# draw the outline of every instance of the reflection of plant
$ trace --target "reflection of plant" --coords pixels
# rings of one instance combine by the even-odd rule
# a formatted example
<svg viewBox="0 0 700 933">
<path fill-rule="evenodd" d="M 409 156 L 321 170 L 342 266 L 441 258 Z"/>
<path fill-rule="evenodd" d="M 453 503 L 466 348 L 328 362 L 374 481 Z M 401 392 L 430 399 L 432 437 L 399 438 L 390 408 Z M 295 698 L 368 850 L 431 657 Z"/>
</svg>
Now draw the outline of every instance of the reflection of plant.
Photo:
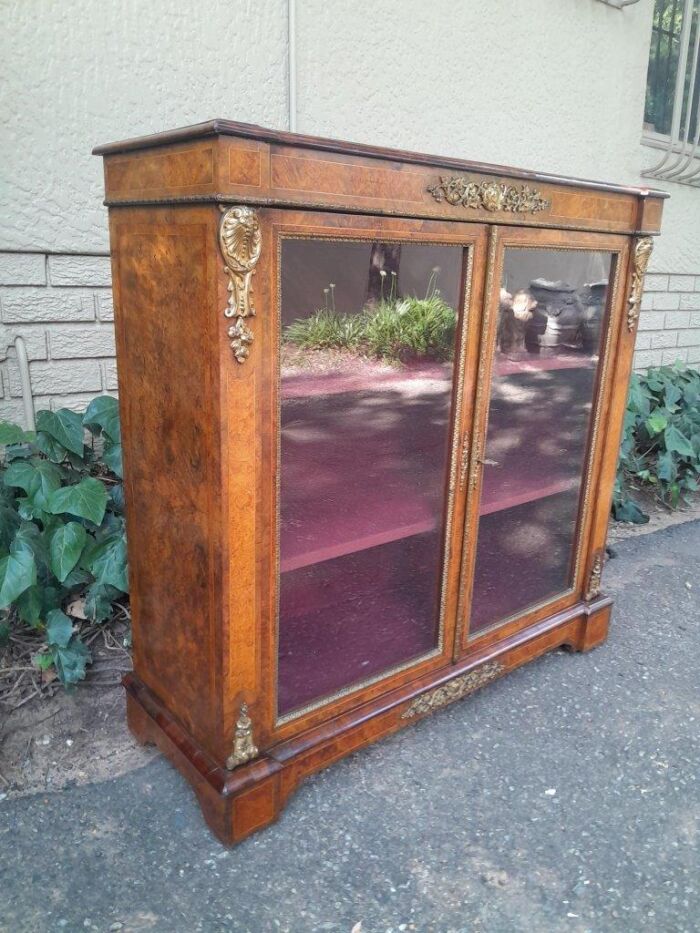
<svg viewBox="0 0 700 933">
<path fill-rule="evenodd" d="M 360 339 L 362 326 L 362 317 L 355 315 L 345 315 L 324 307 L 318 310 L 307 318 L 297 320 L 285 328 L 284 335 L 286 340 L 304 349 L 355 349 L 358 345 Z"/>
<path fill-rule="evenodd" d="M 687 494 L 698 491 L 700 476 L 700 372 L 677 363 L 673 366 L 650 368 L 644 376 L 633 374 L 629 393 L 613 503 L 613 515 L 617 520 L 643 523 L 649 519 L 630 497 L 630 491 L 641 486 L 652 489 L 663 503 L 674 508 L 687 499 Z"/>
<path fill-rule="evenodd" d="M 456 312 L 444 301 L 435 285 L 436 272 L 434 271 L 424 298 L 410 297 L 397 300 L 395 278 L 390 282 L 388 298 L 384 298 L 384 273 L 382 277 L 382 300 L 374 307 L 366 307 L 358 314 L 342 314 L 335 311 L 335 306 L 318 310 L 307 318 L 296 320 L 284 330 L 284 338 L 304 349 L 343 349 L 386 360 L 399 361 L 412 356 L 423 356 L 439 360 L 451 359 L 453 351 Z"/>
</svg>

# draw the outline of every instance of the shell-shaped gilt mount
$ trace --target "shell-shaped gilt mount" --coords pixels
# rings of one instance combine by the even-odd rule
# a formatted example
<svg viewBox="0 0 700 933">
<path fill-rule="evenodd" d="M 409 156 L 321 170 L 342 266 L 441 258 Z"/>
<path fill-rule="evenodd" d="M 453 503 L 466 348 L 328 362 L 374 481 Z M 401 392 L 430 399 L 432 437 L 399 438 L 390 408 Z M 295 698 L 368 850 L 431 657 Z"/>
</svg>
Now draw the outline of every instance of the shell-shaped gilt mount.
<svg viewBox="0 0 700 933">
<path fill-rule="evenodd" d="M 262 237 L 258 216 L 252 208 L 244 206 L 235 206 L 225 211 L 221 219 L 219 238 L 221 251 L 226 264 L 225 269 L 229 277 L 229 294 L 228 305 L 224 312 L 225 317 L 247 317 L 255 314 L 252 298 L 251 280 L 261 252 Z"/>
<path fill-rule="evenodd" d="M 482 182 L 472 181 L 462 176 L 440 177 L 439 182 L 426 189 L 438 203 L 444 201 L 452 205 L 475 209 L 482 209 L 490 212 L 537 213 L 551 208 L 551 201 L 543 197 L 539 191 L 527 185 L 518 186 L 494 181 Z"/>
<path fill-rule="evenodd" d="M 653 240 L 650 236 L 637 239 L 634 246 L 632 279 L 628 304 L 627 319 L 628 331 L 633 331 L 640 313 L 644 279 L 653 248 Z"/>
<path fill-rule="evenodd" d="M 487 663 L 476 669 L 457 677 L 445 684 L 421 695 L 414 700 L 402 714 L 401 719 L 408 719 L 431 712 L 436 709 L 443 707 L 471 693 L 494 680 L 505 671 L 505 667 L 497 661 Z"/>
<path fill-rule="evenodd" d="M 248 712 L 247 703 L 242 703 L 235 729 L 232 753 L 226 761 L 226 769 L 231 770 L 258 756 L 258 749 L 254 742 L 253 735 L 253 724 Z"/>
</svg>

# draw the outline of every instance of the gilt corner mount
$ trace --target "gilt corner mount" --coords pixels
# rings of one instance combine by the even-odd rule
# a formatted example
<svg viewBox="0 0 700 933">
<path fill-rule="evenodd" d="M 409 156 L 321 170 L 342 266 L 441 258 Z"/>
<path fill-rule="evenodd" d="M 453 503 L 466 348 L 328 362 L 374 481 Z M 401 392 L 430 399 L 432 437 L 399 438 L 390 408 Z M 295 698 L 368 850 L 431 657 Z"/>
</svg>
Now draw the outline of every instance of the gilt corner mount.
<svg viewBox="0 0 700 933">
<path fill-rule="evenodd" d="M 472 181 L 463 176 L 440 177 L 439 182 L 426 189 L 438 203 L 444 201 L 452 205 L 475 209 L 484 209 L 491 212 L 537 213 L 551 208 L 551 201 L 543 197 L 539 191 L 527 185 L 520 186 L 496 182 L 480 182 Z"/>
<path fill-rule="evenodd" d="M 653 239 L 649 237 L 641 237 L 636 242 L 634 247 L 632 280 L 628 305 L 627 319 L 628 331 L 633 330 L 640 313 L 644 278 L 653 249 Z"/>
<path fill-rule="evenodd" d="M 254 335 L 242 319 L 256 315 L 252 297 L 252 277 L 261 252 L 262 238 L 258 216 L 252 208 L 244 206 L 236 206 L 225 210 L 222 216 L 219 232 L 219 241 L 222 254 L 225 261 L 225 270 L 228 276 L 228 303 L 224 311 L 224 317 L 237 319 L 227 332 L 236 362 L 242 363 L 248 358 Z"/>
<path fill-rule="evenodd" d="M 226 761 L 226 770 L 232 770 L 258 756 L 258 749 L 254 742 L 253 735 L 253 724 L 248 712 L 247 704 L 243 703 L 241 707 L 235 730 L 232 753 Z"/>
</svg>

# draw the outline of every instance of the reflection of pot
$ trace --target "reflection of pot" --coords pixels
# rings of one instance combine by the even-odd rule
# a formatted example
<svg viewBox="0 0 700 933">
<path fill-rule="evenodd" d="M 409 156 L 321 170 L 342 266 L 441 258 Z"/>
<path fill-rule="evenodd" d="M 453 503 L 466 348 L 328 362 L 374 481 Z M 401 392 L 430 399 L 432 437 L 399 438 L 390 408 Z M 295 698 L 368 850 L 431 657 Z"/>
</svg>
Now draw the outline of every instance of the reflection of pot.
<svg viewBox="0 0 700 933">
<path fill-rule="evenodd" d="M 537 308 L 526 332 L 526 345 L 528 350 L 537 352 L 541 348 L 554 348 L 565 346 L 574 348 L 579 345 L 579 332 L 584 313 L 584 309 L 574 287 L 563 281 L 551 281 L 539 278 L 532 281 L 530 285 L 530 292 L 537 302 Z"/>
<path fill-rule="evenodd" d="M 596 353 L 599 347 L 602 322 L 606 301 L 608 280 L 603 280 L 585 285 L 580 289 L 579 294 L 584 307 L 580 330 L 581 343 L 584 350 L 589 353 Z"/>
</svg>

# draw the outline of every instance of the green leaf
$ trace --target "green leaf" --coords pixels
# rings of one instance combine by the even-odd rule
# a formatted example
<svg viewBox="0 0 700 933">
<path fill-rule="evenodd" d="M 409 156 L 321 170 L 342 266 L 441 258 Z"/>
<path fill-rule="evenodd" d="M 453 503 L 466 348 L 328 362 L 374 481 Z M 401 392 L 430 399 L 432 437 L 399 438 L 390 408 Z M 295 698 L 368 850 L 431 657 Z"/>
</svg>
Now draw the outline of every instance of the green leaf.
<svg viewBox="0 0 700 933">
<path fill-rule="evenodd" d="M 5 485 L 24 490 L 27 494 L 29 502 L 34 508 L 45 510 L 50 495 L 60 488 L 63 474 L 56 465 L 45 460 L 35 458 L 28 461 L 15 461 L 5 471 L 3 479 Z"/>
<path fill-rule="evenodd" d="M 121 444 L 105 444 L 102 458 L 104 462 L 114 474 L 120 478 L 123 478 L 122 453 L 122 448 Z"/>
<path fill-rule="evenodd" d="M 649 516 L 644 513 L 631 499 L 614 508 L 614 517 L 616 521 L 627 522 L 638 524 L 643 524 L 649 522 Z"/>
<path fill-rule="evenodd" d="M 27 459 L 32 456 L 35 452 L 32 446 L 28 444 L 24 445 L 15 445 L 7 446 L 5 450 L 5 460 L 8 464 L 15 460 L 22 459 Z"/>
<path fill-rule="evenodd" d="M 15 535 L 10 547 L 10 552 L 15 555 L 21 551 L 26 551 L 33 554 L 38 568 L 42 566 L 46 566 L 48 562 L 48 552 L 46 542 L 42 533 L 34 523 L 30 521 L 23 521 Z"/>
<path fill-rule="evenodd" d="M 34 439 L 34 434 L 31 432 L 27 432 L 18 425 L 0 420 L 0 445 L 4 446 L 8 445 L 21 444 Z"/>
<path fill-rule="evenodd" d="M 7 486 L 21 489 L 28 493 L 34 480 L 35 474 L 35 468 L 33 463 L 22 460 L 9 464 L 3 475 L 3 483 Z"/>
<path fill-rule="evenodd" d="M 634 373 L 631 379 L 628 403 L 628 408 L 645 416 L 649 413 L 649 399 L 652 397 L 648 390 L 643 386 L 639 376 Z"/>
<path fill-rule="evenodd" d="M 98 550 L 91 563 L 90 569 L 95 578 L 97 584 L 107 584 L 122 592 L 128 592 L 127 552 L 126 543 L 122 533 L 106 540 Z"/>
<path fill-rule="evenodd" d="M 125 504 L 123 484 L 114 485 L 110 490 L 109 495 L 113 510 L 119 514 L 123 513 Z"/>
<path fill-rule="evenodd" d="M 38 625 L 41 620 L 43 607 L 41 589 L 38 585 L 34 585 L 25 590 L 14 602 L 21 620 L 34 627 Z"/>
<path fill-rule="evenodd" d="M 32 659 L 34 666 L 41 670 L 48 670 L 54 663 L 53 657 L 51 653 L 39 653 L 34 655 Z"/>
<path fill-rule="evenodd" d="M 53 492 L 49 499 L 47 511 L 56 514 L 67 513 L 88 520 L 99 526 L 103 519 L 107 502 L 107 493 L 104 485 L 97 478 L 89 477 L 82 480 L 77 484 L 59 489 Z"/>
<path fill-rule="evenodd" d="M 41 589 L 42 613 L 42 617 L 47 617 L 51 610 L 60 608 L 64 594 L 64 592 L 58 588 L 53 586 L 45 586 Z"/>
<path fill-rule="evenodd" d="M 53 572 L 59 581 L 63 583 L 76 565 L 87 539 L 87 532 L 83 526 L 75 522 L 70 522 L 56 529 L 51 538 L 49 551 L 50 555 L 50 565 Z"/>
<path fill-rule="evenodd" d="M 37 433 L 36 444 L 40 451 L 53 462 L 60 463 L 65 459 L 68 453 L 67 449 L 48 433 L 41 431 Z"/>
<path fill-rule="evenodd" d="M 665 482 L 670 482 L 676 478 L 677 470 L 673 454 L 671 451 L 666 451 L 658 457 L 657 464 L 657 471 L 659 479 Z"/>
<path fill-rule="evenodd" d="M 657 408 L 650 415 L 646 420 L 645 424 L 650 435 L 657 434 L 664 430 L 668 423 L 668 420 L 666 416 L 661 410 Z"/>
<path fill-rule="evenodd" d="M 16 531 L 19 527 L 21 523 L 20 517 L 15 509 L 10 506 L 4 505 L 0 507 L 0 550 L 5 551 L 9 551 L 10 545 Z"/>
<path fill-rule="evenodd" d="M 89 405 L 83 417 L 82 422 L 84 426 L 92 430 L 96 428 L 102 432 L 115 444 L 119 444 L 121 439 L 118 403 L 117 399 L 106 395 L 95 397 Z"/>
<path fill-rule="evenodd" d="M 683 435 L 675 426 L 669 424 L 664 433 L 665 442 L 667 451 L 674 451 L 683 456 L 690 457 L 694 457 L 694 452 L 690 440 Z"/>
<path fill-rule="evenodd" d="M 82 421 L 80 415 L 68 409 L 63 408 L 55 412 L 47 411 L 41 411 L 37 413 L 36 420 L 37 431 L 42 431 L 51 436 L 69 451 L 82 457 L 84 442 L 84 433 Z"/>
<path fill-rule="evenodd" d="M 113 603 L 122 593 L 117 589 L 108 585 L 94 583 L 86 590 L 85 597 L 85 614 L 91 620 L 97 622 L 101 622 L 110 617 L 112 613 L 112 607 Z"/>
<path fill-rule="evenodd" d="M 10 629 L 9 624 L 3 621 L 4 622 L 0 622 L 0 647 L 4 647 L 9 641 L 10 633 Z"/>
<path fill-rule="evenodd" d="M 46 639 L 48 644 L 63 648 L 67 646 L 73 634 L 73 626 L 69 617 L 59 609 L 55 609 L 48 612 L 46 623 Z"/>
<path fill-rule="evenodd" d="M 62 582 L 65 589 L 69 589 L 86 584 L 91 580 L 91 575 L 86 571 L 79 567 L 75 567 Z"/>
<path fill-rule="evenodd" d="M 86 664 L 90 661 L 91 657 L 87 648 L 77 636 L 73 636 L 66 647 L 51 646 L 51 653 L 54 665 L 59 678 L 65 687 L 69 687 L 85 677 L 86 669 Z"/>
<path fill-rule="evenodd" d="M 83 423 L 78 413 L 65 408 L 60 407 L 58 411 L 41 411 L 37 413 L 36 420 L 37 432 L 42 431 L 48 434 L 62 446 L 81 457 L 83 450 Z"/>
<path fill-rule="evenodd" d="M 31 552 L 23 550 L 16 554 L 11 554 L 0 560 L 0 608 L 7 608 L 26 590 L 37 583 L 37 574 L 34 556 Z"/>
</svg>

